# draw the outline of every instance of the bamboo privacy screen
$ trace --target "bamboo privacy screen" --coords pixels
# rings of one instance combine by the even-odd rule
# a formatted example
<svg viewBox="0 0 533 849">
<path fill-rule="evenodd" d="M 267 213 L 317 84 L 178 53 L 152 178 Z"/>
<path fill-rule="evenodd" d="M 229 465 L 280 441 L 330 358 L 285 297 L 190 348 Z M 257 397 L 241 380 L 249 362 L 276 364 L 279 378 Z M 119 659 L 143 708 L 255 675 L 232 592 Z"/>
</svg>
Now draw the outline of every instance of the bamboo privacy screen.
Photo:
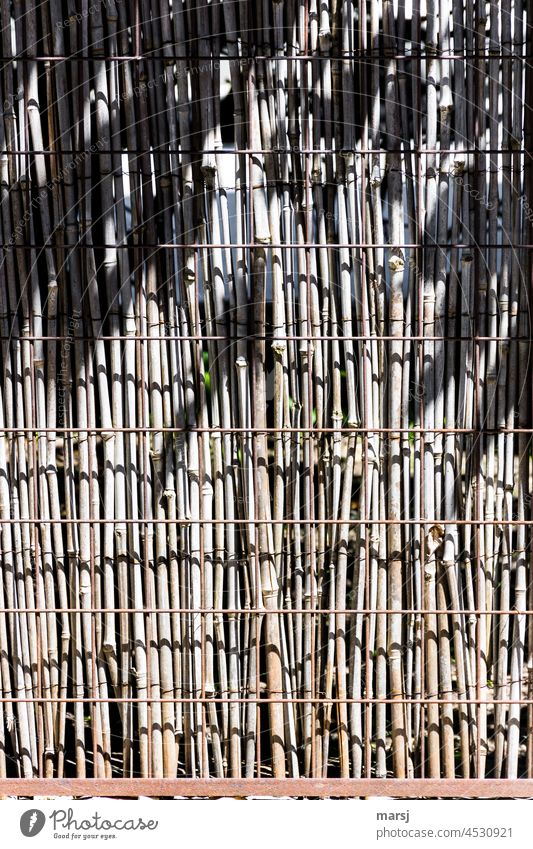
<svg viewBox="0 0 533 849">
<path fill-rule="evenodd" d="M 345 0 L 303 0 L 240 2 L 2 0 L 0 335 L 1 339 L 0 468 L 0 777 L 261 777 L 532 777 L 532 712 L 531 452 L 530 291 L 531 208 L 531 30 L 525 2 Z"/>
</svg>

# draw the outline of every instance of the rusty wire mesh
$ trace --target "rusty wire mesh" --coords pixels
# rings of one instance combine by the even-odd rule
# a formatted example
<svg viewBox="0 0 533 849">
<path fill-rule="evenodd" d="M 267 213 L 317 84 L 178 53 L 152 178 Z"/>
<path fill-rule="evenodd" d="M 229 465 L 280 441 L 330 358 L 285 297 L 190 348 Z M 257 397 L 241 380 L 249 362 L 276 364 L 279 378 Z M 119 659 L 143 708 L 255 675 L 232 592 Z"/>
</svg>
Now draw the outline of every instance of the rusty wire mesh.
<svg viewBox="0 0 533 849">
<path fill-rule="evenodd" d="M 410 779 L 408 793 L 450 794 L 446 779 L 486 779 L 487 793 L 522 794 L 530 783 L 504 790 L 491 779 L 533 779 L 533 597 L 531 575 L 531 224 L 530 3 L 345 1 L 223 2 L 27 1 L 23 8 L 2 2 L 0 165 L 2 261 L 0 267 L 0 566 L 0 788 L 22 788 L 21 779 L 100 779 L 107 793 L 133 791 L 119 779 L 146 779 L 143 792 L 164 792 L 162 779 L 231 779 L 229 792 L 252 793 L 257 779 L 311 778 L 314 795 L 375 792 L 363 780 Z M 226 792 L 203 782 L 200 796 Z"/>
</svg>

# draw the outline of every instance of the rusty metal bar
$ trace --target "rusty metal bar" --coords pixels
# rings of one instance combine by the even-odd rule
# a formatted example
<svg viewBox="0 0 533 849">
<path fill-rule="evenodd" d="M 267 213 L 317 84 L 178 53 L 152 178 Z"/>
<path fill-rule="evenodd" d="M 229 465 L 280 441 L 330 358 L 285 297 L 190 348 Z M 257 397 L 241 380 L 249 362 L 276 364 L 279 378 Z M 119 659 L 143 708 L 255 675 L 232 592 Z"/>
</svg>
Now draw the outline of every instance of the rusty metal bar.
<svg viewBox="0 0 533 849">
<path fill-rule="evenodd" d="M 0 56 L 0 63 L 9 64 L 14 61 L 21 62 L 47 62 L 51 61 L 62 62 L 94 62 L 94 56 L 59 55 L 43 56 L 26 56 L 22 53 L 18 53 L 16 57 L 8 56 Z M 131 55 L 107 54 L 98 55 L 98 59 L 104 61 L 132 61 L 151 60 L 160 61 L 184 59 L 176 54 L 166 54 L 160 55 L 156 52 L 144 53 L 139 52 Z M 310 60 L 312 56 L 304 52 L 297 55 L 284 54 L 281 58 L 274 55 L 255 54 L 253 58 L 257 61 L 299 61 L 304 62 Z M 375 61 L 376 55 L 371 49 L 366 53 L 352 50 L 344 52 L 342 57 L 328 56 L 329 61 L 339 63 L 347 59 L 356 59 L 367 56 L 370 62 Z M 487 58 L 487 54 L 474 51 L 466 51 L 461 53 L 445 52 L 439 52 L 439 58 L 458 59 Z M 419 52 L 409 52 L 411 53 L 393 54 L 387 57 L 397 60 L 424 60 L 434 54 Z M 225 61 L 230 62 L 236 60 L 226 54 L 212 55 L 209 58 L 187 54 L 187 58 L 189 62 L 208 61 Z M 491 58 L 503 59 L 508 58 L 523 61 L 533 58 L 533 56 L 508 52 L 503 53 L 491 53 Z M 238 61 L 244 65 L 252 61 L 251 57 L 240 57 Z M 515 47 L 523 46 L 525 42 L 520 43 L 514 42 Z"/>
<path fill-rule="evenodd" d="M 375 341 L 384 342 L 396 340 L 413 342 L 418 341 L 450 341 L 450 337 L 440 336 L 426 336 L 420 335 L 392 337 L 387 335 L 379 336 L 320 334 L 287 334 L 275 337 L 276 342 L 289 341 L 364 341 L 368 342 Z M 0 334 L 0 341 L 23 342 L 44 341 L 66 341 L 70 342 L 72 337 L 62 334 L 36 336 L 32 334 Z M 157 341 L 235 341 L 226 335 L 162 334 L 156 337 Z M 114 335 L 98 335 L 98 341 L 144 341 L 154 338 L 146 335 L 136 333 L 130 336 L 118 334 Z M 490 337 L 474 335 L 464 336 L 458 335 L 453 337 L 453 341 L 474 341 L 474 339 L 482 341 L 508 341 L 508 337 L 498 336 Z M 241 341 L 251 342 L 263 339 L 274 342 L 274 336 L 270 334 L 259 334 L 254 332 L 246 335 Z M 517 336 L 512 340 L 533 343 L 533 338 L 529 336 Z M 79 335 L 79 342 L 95 342 L 94 337 Z M 120 427 L 113 429 L 119 431 Z M 344 429 L 338 428 L 339 432 Z"/>
<path fill-rule="evenodd" d="M 82 520 L 61 517 L 55 520 L 39 518 L 8 518 L 1 520 L 5 524 L 27 524 L 43 526 L 47 524 L 106 524 L 107 520 L 102 518 L 90 517 Z M 380 519 L 379 524 L 385 525 L 396 524 L 402 525 L 425 524 L 434 525 L 436 520 L 425 518 L 419 519 Z M 495 520 L 485 519 L 468 520 L 462 519 L 456 519 L 452 520 L 440 519 L 437 524 L 444 525 L 493 525 Z M 270 524 L 297 525 L 315 524 L 315 520 L 309 519 L 271 519 Z M 176 519 L 162 518 L 157 521 L 163 524 L 171 524 L 187 526 L 200 523 L 200 519 Z M 503 526 L 516 526 L 523 525 L 528 526 L 533 524 L 533 519 L 499 519 L 497 524 Z M 233 524 L 237 525 L 254 524 L 254 519 L 239 518 L 234 520 L 222 519 L 214 519 L 210 520 L 212 524 Z M 114 524 L 139 524 L 140 520 L 131 518 L 108 520 Z M 350 527 L 369 524 L 368 520 L 359 518 L 350 518 L 348 523 Z M 322 523 L 328 525 L 342 525 L 342 520 L 336 519 L 322 519 Z"/>
<path fill-rule="evenodd" d="M 516 704 L 524 706 L 533 704 L 533 698 L 527 699 L 496 699 L 488 701 L 483 699 L 473 698 L 450 699 L 422 698 L 362 698 L 308 697 L 275 698 L 263 697 L 236 697 L 232 699 L 207 695 L 205 698 L 201 697 L 180 697 L 166 698 L 138 697 L 124 698 L 120 697 L 98 698 L 72 697 L 22 697 L 12 698 L 0 697 L 0 704 L 9 704 L 15 702 L 22 704 L 72 703 L 89 704 L 103 703 L 126 704 L 163 703 L 182 704 L 202 704 L 206 702 L 217 704 L 228 704 L 232 701 L 243 704 L 257 703 L 262 705 L 275 704 L 414 704 L 425 705 L 429 703 L 441 705 L 462 706 L 460 705 L 497 704 L 507 705 Z M 39 608 L 38 613 L 46 612 Z"/>
<path fill-rule="evenodd" d="M 134 613 L 138 612 L 153 613 L 213 614 L 215 613 L 232 615 L 241 614 L 261 616 L 265 614 L 265 608 L 210 608 L 200 607 L 196 608 L 180 607 L 133 607 L 84 607 L 83 611 L 89 613 Z M 349 614 L 379 615 L 396 614 L 414 614 L 422 612 L 416 608 L 404 608 L 396 610 L 381 608 L 379 610 L 367 608 L 329 608 L 325 607 L 314 611 L 317 615 Z M 38 609 L 26 607 L 0 607 L 0 613 L 72 613 L 79 612 L 83 609 L 79 607 L 43 607 Z M 432 614 L 443 613 L 452 614 L 487 615 L 486 611 L 478 609 L 458 608 L 434 609 L 424 608 L 424 613 Z M 278 615 L 296 614 L 303 615 L 310 613 L 308 609 L 300 608 L 272 608 L 271 613 Z M 518 615 L 533 616 L 533 610 L 499 609 L 493 609 L 490 614 Z"/>
<path fill-rule="evenodd" d="M 314 778 L 292 779 L 255 778 L 251 779 L 160 779 L 122 778 L 104 779 L 0 779 L 0 796 L 16 796 L 26 797 L 47 796 L 137 797 L 142 796 L 173 797 L 205 797 L 209 798 L 232 797 L 288 797 L 347 798 L 368 797 L 425 798 L 533 798 L 533 779 L 385 779 L 318 779 Z"/>
<path fill-rule="evenodd" d="M 95 151 L 83 148 L 55 150 L 35 148 L 21 148 L 14 151 L 3 151 L 4 156 L 38 155 L 62 157 L 82 153 L 96 156 L 103 154 L 118 152 L 112 148 L 108 148 L 101 146 Z M 230 156 L 251 154 L 258 155 L 270 154 L 273 150 L 264 148 L 251 148 L 241 149 L 236 146 L 231 148 L 204 148 L 202 153 L 211 154 L 219 154 L 223 156 Z M 154 144 L 154 152 L 164 151 L 169 154 L 173 153 L 191 155 L 197 155 L 198 151 L 194 149 L 174 148 L 170 146 Z M 308 155 L 319 154 L 323 156 L 337 156 L 337 151 L 333 150 L 329 151 L 302 146 L 299 150 L 300 155 Z M 425 148 L 419 152 L 421 156 L 442 153 L 448 153 L 453 154 L 457 152 L 455 148 Z M 359 147 L 353 152 L 356 156 L 375 153 L 372 148 Z M 128 154 L 140 155 L 144 153 L 143 148 L 128 148 Z M 523 149 L 516 149 L 511 151 L 511 155 L 530 155 Z M 387 149 L 391 153 L 403 153 L 404 149 L 391 147 Z M 502 150 L 497 148 L 493 149 L 487 148 L 486 153 L 500 154 Z M 464 153 L 473 153 L 474 149 L 464 148 Z M 487 173 L 489 169 L 484 169 L 478 173 Z M 275 152 L 283 152 L 282 148 Z"/>
<path fill-rule="evenodd" d="M 439 428 L 400 427 L 395 429 L 383 427 L 366 428 L 357 426 L 357 428 L 297 427 L 287 427 L 283 429 L 284 433 L 310 434 L 333 433 L 358 434 L 371 433 L 406 433 L 410 434 L 425 433 L 493 434 L 533 433 L 533 428 L 450 428 L 443 427 Z M 235 427 L 229 428 L 188 426 L 183 428 L 166 426 L 158 427 L 149 426 L 145 427 L 138 426 L 126 427 L 113 427 L 113 433 L 209 433 L 215 435 L 221 435 L 225 433 L 235 433 L 278 434 L 280 430 L 272 427 Z M 66 427 L 16 427 L 0 427 L 0 433 L 13 433 L 19 435 L 25 433 L 35 434 L 52 433 L 72 433 L 109 434 L 109 428 L 95 426 L 91 427 L 70 428 Z"/>
</svg>

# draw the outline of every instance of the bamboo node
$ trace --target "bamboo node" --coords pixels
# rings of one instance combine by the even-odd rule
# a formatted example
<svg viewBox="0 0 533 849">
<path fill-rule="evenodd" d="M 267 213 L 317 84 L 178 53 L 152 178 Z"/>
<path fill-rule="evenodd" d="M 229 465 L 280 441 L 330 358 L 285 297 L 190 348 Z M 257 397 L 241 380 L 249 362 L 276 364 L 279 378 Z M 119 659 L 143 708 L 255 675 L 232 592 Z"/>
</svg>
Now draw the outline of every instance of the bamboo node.
<svg viewBox="0 0 533 849">
<path fill-rule="evenodd" d="M 263 588 L 262 592 L 263 600 L 265 601 L 272 600 L 276 600 L 278 595 L 278 591 L 277 587 L 275 588 Z M 265 611 L 268 612 L 268 606 Z"/>
<path fill-rule="evenodd" d="M 216 179 L 217 169 L 216 165 L 211 163 L 207 163 L 202 165 L 201 170 L 205 183 L 208 188 L 214 188 Z"/>
<path fill-rule="evenodd" d="M 400 256 L 396 255 L 389 256 L 388 264 L 390 269 L 392 273 L 397 273 L 404 270 L 405 264 L 404 259 Z"/>
<path fill-rule="evenodd" d="M 332 36 L 330 30 L 322 30 L 322 28 L 319 32 L 319 46 L 321 51 L 325 52 L 329 52 L 331 48 L 332 40 Z"/>
<path fill-rule="evenodd" d="M 286 352 L 287 346 L 286 342 L 283 340 L 274 340 L 271 345 L 272 349 L 276 355 L 280 357 Z"/>
<path fill-rule="evenodd" d="M 451 166 L 451 172 L 453 177 L 458 177 L 462 175 L 465 171 L 466 167 L 466 161 L 463 157 L 462 159 L 456 158 Z"/>
<path fill-rule="evenodd" d="M 401 661 L 402 655 L 402 651 L 398 648 L 391 648 L 388 652 L 388 656 L 391 662 L 397 663 Z M 402 695 L 399 693 L 395 694 L 399 697 Z"/>
</svg>

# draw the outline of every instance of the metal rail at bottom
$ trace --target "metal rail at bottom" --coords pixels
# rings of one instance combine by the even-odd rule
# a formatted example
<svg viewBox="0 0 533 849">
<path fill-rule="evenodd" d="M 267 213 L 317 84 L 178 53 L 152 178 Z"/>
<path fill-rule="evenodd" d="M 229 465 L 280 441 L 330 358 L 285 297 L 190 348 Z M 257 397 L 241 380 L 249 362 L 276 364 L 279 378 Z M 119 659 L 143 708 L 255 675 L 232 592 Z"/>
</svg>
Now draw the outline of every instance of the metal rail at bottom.
<svg viewBox="0 0 533 849">
<path fill-rule="evenodd" d="M 369 797 L 425 798 L 533 798 L 533 779 L 345 779 L 341 778 L 323 779 L 306 778 L 280 779 L 263 778 L 257 779 L 244 779 L 130 778 L 93 779 L 75 778 L 36 778 L 32 779 L 0 779 L 0 797 L 12 796 L 29 797 L 42 796 L 105 797 L 199 797 L 218 798 L 273 797 L 346 798 Z"/>
</svg>

